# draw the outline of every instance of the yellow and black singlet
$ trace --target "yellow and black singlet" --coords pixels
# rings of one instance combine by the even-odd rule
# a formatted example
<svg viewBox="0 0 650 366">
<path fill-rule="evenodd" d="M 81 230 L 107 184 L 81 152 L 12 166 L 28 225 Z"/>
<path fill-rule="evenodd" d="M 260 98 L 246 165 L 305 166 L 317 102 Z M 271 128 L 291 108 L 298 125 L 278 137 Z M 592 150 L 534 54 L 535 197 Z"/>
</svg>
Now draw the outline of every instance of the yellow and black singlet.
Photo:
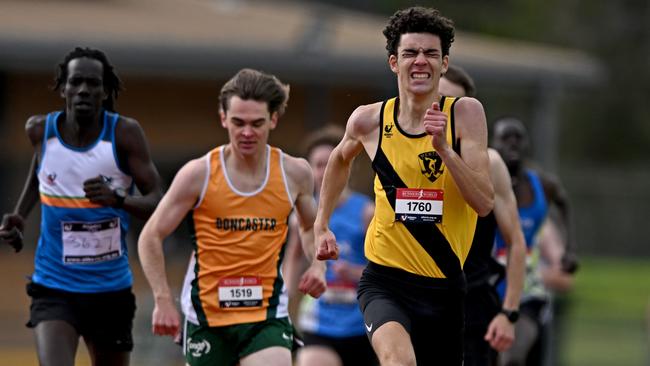
<svg viewBox="0 0 650 366">
<path fill-rule="evenodd" d="M 433 278 L 455 278 L 461 274 L 463 264 L 470 249 L 476 225 L 477 214 L 467 203 L 462 196 L 452 176 L 432 146 L 431 137 L 425 133 L 417 135 L 408 134 L 400 126 L 397 119 L 399 107 L 399 98 L 393 98 L 384 102 L 381 109 L 378 147 L 372 165 L 375 172 L 374 187 L 376 210 L 365 239 L 365 253 L 369 260 L 380 265 L 396 268 L 418 275 Z M 397 190 L 401 188 L 442 190 L 444 195 L 441 222 L 404 222 L 396 220 L 395 205 Z M 440 102 L 441 110 L 448 115 L 447 140 L 456 152 L 460 154 L 460 141 L 456 138 L 453 108 L 457 98 L 443 97 Z"/>
</svg>

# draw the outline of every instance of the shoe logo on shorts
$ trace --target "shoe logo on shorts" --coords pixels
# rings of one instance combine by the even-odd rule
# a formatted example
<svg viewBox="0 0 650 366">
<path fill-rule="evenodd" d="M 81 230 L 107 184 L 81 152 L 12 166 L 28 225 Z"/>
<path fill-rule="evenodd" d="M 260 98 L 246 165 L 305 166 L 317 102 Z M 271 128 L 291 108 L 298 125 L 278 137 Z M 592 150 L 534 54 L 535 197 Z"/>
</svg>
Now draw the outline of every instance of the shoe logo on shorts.
<svg viewBox="0 0 650 366">
<path fill-rule="evenodd" d="M 203 339 L 204 340 L 194 342 L 191 338 L 188 338 L 187 343 L 187 350 L 192 356 L 197 358 L 209 353 L 211 349 L 211 345 L 207 340 Z"/>
<path fill-rule="evenodd" d="M 365 326 L 368 333 L 371 333 L 372 332 L 373 324 L 372 322 L 370 325 L 368 325 L 364 323 Z"/>
<path fill-rule="evenodd" d="M 282 335 L 282 337 L 286 340 L 291 341 L 293 337 L 288 335 L 287 334 L 283 332 Z"/>
</svg>

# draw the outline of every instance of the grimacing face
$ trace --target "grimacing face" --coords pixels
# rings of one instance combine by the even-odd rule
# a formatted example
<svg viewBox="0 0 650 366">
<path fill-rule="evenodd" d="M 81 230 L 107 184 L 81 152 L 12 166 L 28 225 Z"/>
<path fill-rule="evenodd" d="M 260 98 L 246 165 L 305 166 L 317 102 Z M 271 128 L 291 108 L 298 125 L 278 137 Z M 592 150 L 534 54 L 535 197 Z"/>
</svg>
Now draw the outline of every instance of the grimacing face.
<svg viewBox="0 0 650 366">
<path fill-rule="evenodd" d="M 244 100 L 237 96 L 232 96 L 229 101 L 228 106 L 228 111 L 220 111 L 222 126 L 227 129 L 231 146 L 239 154 L 243 156 L 253 156 L 260 153 L 266 146 L 270 131 L 276 127 L 277 123 L 277 113 L 270 114 L 267 103 L 254 100 Z"/>
<path fill-rule="evenodd" d="M 397 75 L 399 88 L 414 94 L 427 94 L 437 90 L 439 80 L 442 74 L 446 72 L 448 61 L 448 56 L 443 56 L 441 46 L 440 37 L 429 33 L 406 33 L 401 35 L 400 42 L 397 50 L 397 54 L 389 56 L 389 64 L 393 72 Z"/>
</svg>

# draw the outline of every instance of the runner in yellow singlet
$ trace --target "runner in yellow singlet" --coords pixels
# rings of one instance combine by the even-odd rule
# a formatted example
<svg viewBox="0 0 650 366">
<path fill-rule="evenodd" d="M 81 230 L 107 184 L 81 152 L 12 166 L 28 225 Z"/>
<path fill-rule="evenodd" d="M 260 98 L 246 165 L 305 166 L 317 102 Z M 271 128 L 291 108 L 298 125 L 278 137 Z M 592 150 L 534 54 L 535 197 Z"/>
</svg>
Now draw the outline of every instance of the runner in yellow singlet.
<svg viewBox="0 0 650 366">
<path fill-rule="evenodd" d="M 388 64 L 397 77 L 398 97 L 386 101 L 358 107 L 349 118 L 345 136 L 332 153 L 327 166 L 320 196 L 318 215 L 314 225 L 319 259 L 335 259 L 339 253 L 336 240 L 329 228 L 329 219 L 348 178 L 351 164 L 356 156 L 365 150 L 376 173 L 374 184 L 376 211 L 365 238 L 365 253 L 369 263 L 361 278 L 358 295 L 367 333 L 381 364 L 462 365 L 463 302 L 465 283 L 462 267 L 472 242 L 477 216 L 487 214 L 493 209 L 494 195 L 488 169 L 486 118 L 481 103 L 473 98 L 442 98 L 438 91 L 438 83 L 449 62 L 449 50 L 454 37 L 453 23 L 434 9 L 415 7 L 396 12 L 383 32 L 387 39 Z"/>
</svg>

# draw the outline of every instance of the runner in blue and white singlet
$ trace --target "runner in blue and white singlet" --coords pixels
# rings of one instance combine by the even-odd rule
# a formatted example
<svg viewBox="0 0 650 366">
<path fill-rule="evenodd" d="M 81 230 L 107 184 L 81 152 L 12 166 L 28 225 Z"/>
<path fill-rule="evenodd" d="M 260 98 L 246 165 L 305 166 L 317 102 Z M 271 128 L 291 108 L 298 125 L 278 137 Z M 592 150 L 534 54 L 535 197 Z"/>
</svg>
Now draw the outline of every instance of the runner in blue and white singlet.
<svg viewBox="0 0 650 366">
<path fill-rule="evenodd" d="M 145 219 L 151 214 L 162 196 L 161 181 L 155 166 L 151 160 L 147 142 L 141 126 L 136 120 L 114 113 L 114 102 L 121 88 L 121 82 L 105 54 L 97 49 L 77 47 L 66 55 L 57 68 L 54 88 L 64 100 L 63 110 L 45 115 L 34 115 L 27 120 L 25 130 L 33 149 L 33 157 L 24 187 L 13 212 L 4 214 L 0 226 L 0 242 L 11 245 L 17 252 L 22 250 L 26 218 L 39 201 L 41 206 L 40 237 L 36 248 L 34 273 L 26 287 L 31 300 L 27 326 L 34 330 L 39 365 L 74 366 L 79 337 L 83 337 L 94 364 L 98 358 L 104 365 L 119 366 L 128 365 L 130 352 L 133 347 L 132 330 L 135 311 L 135 298 L 131 290 L 132 276 L 128 261 L 126 238 L 130 215 Z M 135 186 L 142 195 L 131 195 Z"/>
<path fill-rule="evenodd" d="M 559 244 L 546 240 L 541 240 L 542 232 L 552 226 L 548 219 L 549 207 L 556 209 L 561 217 L 562 224 L 568 227 L 568 198 L 558 181 L 547 174 L 530 168 L 525 160 L 529 145 L 528 133 L 522 121 L 514 117 L 505 117 L 494 121 L 493 145 L 503 158 L 511 177 L 513 188 L 517 201 L 521 225 L 527 247 L 526 272 L 520 306 L 520 315 L 515 327 L 516 336 L 512 347 L 499 355 L 499 363 L 505 365 L 527 365 L 534 366 L 546 364 L 545 339 L 548 335 L 547 327 L 551 318 L 551 294 L 547 278 L 553 277 L 564 282 L 571 281 L 571 267 L 575 267 L 576 263 L 565 262 L 562 253 L 551 254 L 551 247 Z M 496 241 L 496 256 L 498 260 L 503 259 L 502 240 L 498 235 Z"/>
<path fill-rule="evenodd" d="M 132 191 L 133 178 L 122 170 L 117 161 L 114 139 L 114 131 L 119 115 L 107 112 L 103 113 L 103 128 L 97 140 L 89 146 L 81 148 L 68 145 L 61 138 L 56 122 L 63 114 L 55 111 L 47 116 L 40 164 L 37 171 L 42 214 L 41 233 L 35 257 L 35 270 L 32 278 L 33 282 L 49 288 L 82 293 L 91 293 L 120 290 L 132 286 L 132 275 L 129 267 L 125 237 L 129 226 L 129 216 L 124 209 L 93 204 L 85 196 L 83 182 L 100 175 L 113 189 L 120 188 Z"/>
</svg>

